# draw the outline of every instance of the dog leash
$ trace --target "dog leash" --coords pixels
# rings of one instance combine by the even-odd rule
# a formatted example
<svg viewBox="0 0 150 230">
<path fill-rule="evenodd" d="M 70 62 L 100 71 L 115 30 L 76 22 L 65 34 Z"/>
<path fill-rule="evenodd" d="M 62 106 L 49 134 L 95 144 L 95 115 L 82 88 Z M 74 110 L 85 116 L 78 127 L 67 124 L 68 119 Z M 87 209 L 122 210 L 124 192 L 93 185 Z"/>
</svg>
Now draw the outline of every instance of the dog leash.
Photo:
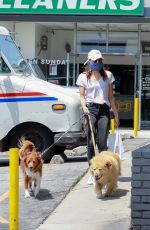
<svg viewBox="0 0 150 230">
<path fill-rule="evenodd" d="M 89 122 L 91 133 L 92 140 L 95 154 L 96 157 L 96 147 L 94 135 L 92 124 L 90 115 L 88 112 L 87 116 L 88 115 Z"/>
<path fill-rule="evenodd" d="M 71 125 L 67 131 L 60 136 L 57 140 L 57 141 L 47 148 L 41 153 L 41 158 L 43 158 L 44 154 L 48 152 L 46 151 L 49 151 L 52 147 L 56 145 L 56 144 L 62 137 L 66 135 L 73 126 L 79 122 L 81 121 L 79 120 L 82 120 L 84 116 L 84 114 L 83 114 L 80 119 Z"/>
</svg>

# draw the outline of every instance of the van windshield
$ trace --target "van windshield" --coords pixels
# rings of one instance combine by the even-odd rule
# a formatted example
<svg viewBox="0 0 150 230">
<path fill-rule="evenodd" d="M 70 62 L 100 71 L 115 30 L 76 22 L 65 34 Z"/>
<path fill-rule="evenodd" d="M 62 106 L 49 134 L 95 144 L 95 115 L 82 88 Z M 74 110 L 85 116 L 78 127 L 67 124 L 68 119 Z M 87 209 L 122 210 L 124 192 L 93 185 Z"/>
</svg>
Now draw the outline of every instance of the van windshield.
<svg viewBox="0 0 150 230">
<path fill-rule="evenodd" d="M 16 73 L 20 73 L 25 72 L 29 74 L 31 73 L 31 71 L 27 63 L 24 59 L 19 50 L 10 36 L 6 35 L 0 35 L 0 49 L 9 63 Z"/>
</svg>

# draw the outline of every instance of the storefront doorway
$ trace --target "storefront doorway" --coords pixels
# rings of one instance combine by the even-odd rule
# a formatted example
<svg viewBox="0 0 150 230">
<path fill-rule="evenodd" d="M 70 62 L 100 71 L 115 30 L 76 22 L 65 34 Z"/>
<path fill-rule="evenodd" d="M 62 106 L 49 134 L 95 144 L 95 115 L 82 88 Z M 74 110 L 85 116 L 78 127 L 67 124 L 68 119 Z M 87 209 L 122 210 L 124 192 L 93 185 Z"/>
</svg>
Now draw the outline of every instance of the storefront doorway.
<svg viewBox="0 0 150 230">
<path fill-rule="evenodd" d="M 141 88 L 141 92 L 140 96 L 141 102 L 141 128 L 145 128 L 149 129 L 150 127 L 150 54 L 142 54 L 140 58 L 141 64 L 141 80 L 140 78 L 141 85 L 140 83 Z"/>
</svg>

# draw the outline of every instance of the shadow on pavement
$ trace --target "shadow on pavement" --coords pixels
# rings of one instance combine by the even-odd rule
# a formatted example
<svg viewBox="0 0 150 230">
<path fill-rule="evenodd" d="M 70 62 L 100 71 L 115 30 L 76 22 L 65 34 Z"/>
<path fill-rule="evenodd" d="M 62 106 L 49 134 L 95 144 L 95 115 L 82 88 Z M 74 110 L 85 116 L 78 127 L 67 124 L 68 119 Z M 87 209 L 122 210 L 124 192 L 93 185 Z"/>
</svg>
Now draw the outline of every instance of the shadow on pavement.
<svg viewBox="0 0 150 230">
<path fill-rule="evenodd" d="M 49 190 L 47 189 L 40 189 L 39 195 L 38 195 L 36 199 L 40 200 L 41 201 L 53 199 L 52 195 L 51 195 Z"/>
<path fill-rule="evenodd" d="M 120 199 L 120 197 L 125 196 L 126 196 L 127 192 L 129 192 L 129 190 L 125 189 L 119 189 L 119 188 L 109 197 L 103 197 L 101 200 L 103 201 L 116 199 Z"/>
</svg>

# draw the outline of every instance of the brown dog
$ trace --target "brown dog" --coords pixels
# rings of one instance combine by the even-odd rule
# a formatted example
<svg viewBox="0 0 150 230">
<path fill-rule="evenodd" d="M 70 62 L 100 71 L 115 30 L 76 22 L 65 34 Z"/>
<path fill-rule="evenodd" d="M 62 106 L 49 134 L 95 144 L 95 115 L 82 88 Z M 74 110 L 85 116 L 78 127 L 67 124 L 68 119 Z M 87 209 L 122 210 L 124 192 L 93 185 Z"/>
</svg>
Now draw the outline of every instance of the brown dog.
<svg viewBox="0 0 150 230">
<path fill-rule="evenodd" d="M 31 141 L 25 140 L 22 139 L 20 143 L 22 144 L 21 148 L 19 151 L 19 153 L 21 161 L 21 166 L 23 174 L 24 183 L 25 193 L 25 198 L 30 197 L 30 191 L 32 188 L 32 184 L 33 186 L 33 190 L 35 198 L 39 193 L 41 181 L 42 173 L 43 162 L 39 153 L 40 152 L 37 152 L 35 147 L 33 143 Z"/>
<path fill-rule="evenodd" d="M 90 162 L 90 171 L 94 179 L 95 185 L 95 191 L 97 195 L 97 198 L 101 198 L 102 196 L 102 189 L 105 185 L 107 186 L 107 190 L 105 196 L 109 196 L 113 193 L 112 192 L 116 190 L 117 186 L 117 180 L 119 176 L 121 173 L 121 162 L 119 157 L 116 153 L 108 151 L 103 151 L 98 155 L 93 158 Z"/>
</svg>

